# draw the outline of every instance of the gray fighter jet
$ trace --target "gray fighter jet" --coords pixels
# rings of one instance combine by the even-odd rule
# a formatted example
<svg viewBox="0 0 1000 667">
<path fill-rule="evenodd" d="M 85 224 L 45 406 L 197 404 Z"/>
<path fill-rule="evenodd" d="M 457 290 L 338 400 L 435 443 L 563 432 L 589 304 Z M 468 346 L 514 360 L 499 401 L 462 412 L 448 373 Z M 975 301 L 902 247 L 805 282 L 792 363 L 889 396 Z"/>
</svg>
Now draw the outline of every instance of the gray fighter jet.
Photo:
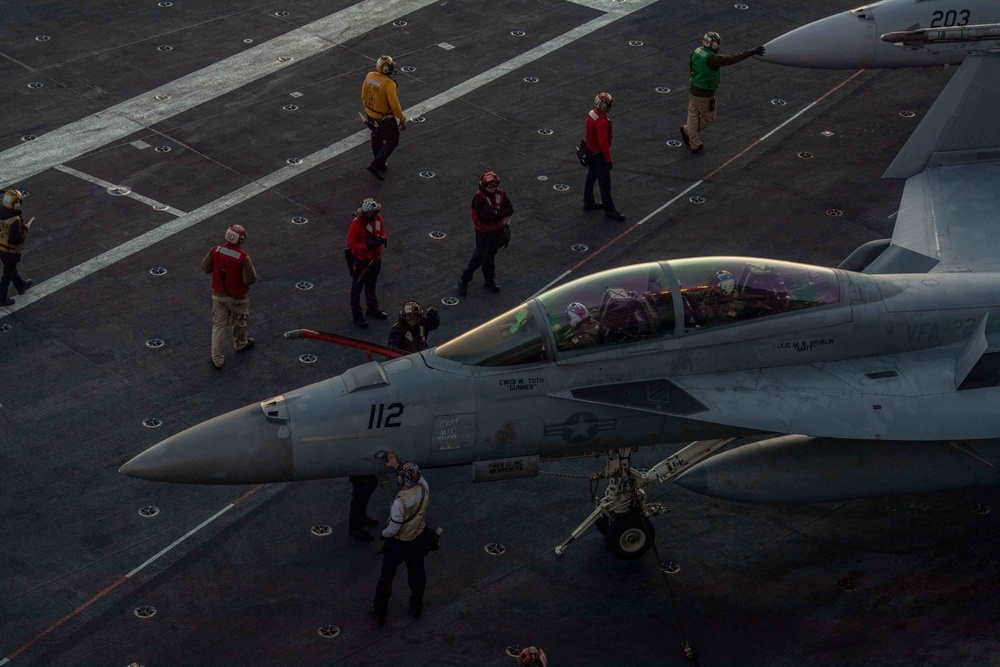
<svg viewBox="0 0 1000 667">
<path fill-rule="evenodd" d="M 477 481 L 533 476 L 541 460 L 607 452 L 607 491 L 590 516 L 557 551 L 595 524 L 617 556 L 638 557 L 650 547 L 654 532 L 648 517 L 664 509 L 646 499 L 647 484 L 670 479 L 701 493 L 744 500 L 813 501 L 997 484 L 1000 438 L 1000 254 L 996 192 L 1000 191 L 1000 104 L 998 55 L 970 54 L 890 168 L 891 175 L 908 178 L 892 239 L 864 245 L 836 269 L 760 258 L 718 257 L 669 260 L 611 269 L 556 287 L 434 349 L 349 369 L 341 375 L 241 408 L 176 434 L 125 463 L 120 472 L 144 479 L 181 483 L 236 484 L 292 481 L 382 472 L 384 451 L 392 450 L 427 467 L 471 465 Z M 628 466 L 633 447 L 694 441 L 646 473 Z M 705 459 L 735 438 L 763 434 L 759 441 Z"/>
<path fill-rule="evenodd" d="M 824 18 L 789 32 L 765 44 L 766 51 L 763 60 L 789 66 L 828 69 L 888 68 L 959 64 L 971 53 L 986 53 L 1000 49 L 1000 4 L 993 0 L 884 0 Z"/>
</svg>

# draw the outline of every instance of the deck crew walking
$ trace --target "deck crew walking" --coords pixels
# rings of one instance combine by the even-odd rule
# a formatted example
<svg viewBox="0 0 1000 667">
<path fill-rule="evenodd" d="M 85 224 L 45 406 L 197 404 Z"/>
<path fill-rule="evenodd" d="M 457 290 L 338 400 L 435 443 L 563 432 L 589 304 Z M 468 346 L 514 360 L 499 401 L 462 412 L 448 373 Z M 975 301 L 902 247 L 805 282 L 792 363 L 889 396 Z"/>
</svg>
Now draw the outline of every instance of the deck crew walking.
<svg viewBox="0 0 1000 667">
<path fill-rule="evenodd" d="M 374 160 L 366 169 L 379 180 L 383 180 L 388 167 L 387 160 L 399 144 L 400 136 L 399 132 L 406 129 L 406 118 L 399 103 L 397 83 L 391 78 L 395 71 L 395 63 L 389 55 L 383 55 L 377 61 L 375 70 L 367 74 L 362 87 L 361 96 L 366 119 L 365 123 L 371 131 L 371 146 Z"/>
<path fill-rule="evenodd" d="M 249 255 L 242 247 L 247 235 L 243 225 L 235 224 L 226 229 L 224 244 L 212 247 L 200 263 L 204 272 L 212 274 L 212 295 L 213 303 L 211 357 L 213 365 L 219 370 L 223 367 L 225 358 L 223 343 L 231 329 L 234 342 L 234 348 L 237 353 L 253 348 L 255 340 L 247 336 L 247 323 L 250 312 L 249 287 L 257 281 L 257 273 Z"/>
</svg>

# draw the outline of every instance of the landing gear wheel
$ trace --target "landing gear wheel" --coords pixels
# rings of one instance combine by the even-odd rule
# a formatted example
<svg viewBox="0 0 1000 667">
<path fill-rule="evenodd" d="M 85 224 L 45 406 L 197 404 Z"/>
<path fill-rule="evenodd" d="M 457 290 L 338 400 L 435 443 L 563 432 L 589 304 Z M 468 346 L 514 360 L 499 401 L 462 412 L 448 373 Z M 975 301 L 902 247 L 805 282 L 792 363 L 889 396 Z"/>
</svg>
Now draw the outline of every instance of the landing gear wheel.
<svg viewBox="0 0 1000 667">
<path fill-rule="evenodd" d="M 602 535 L 606 535 L 608 528 L 609 524 L 609 520 L 606 516 L 601 516 L 595 520 L 594 525 L 597 529 Z"/>
<path fill-rule="evenodd" d="M 615 556 L 622 559 L 638 559 L 650 549 L 655 538 L 655 528 L 648 518 L 634 510 L 616 517 L 609 524 L 605 537 L 608 547 Z"/>
</svg>

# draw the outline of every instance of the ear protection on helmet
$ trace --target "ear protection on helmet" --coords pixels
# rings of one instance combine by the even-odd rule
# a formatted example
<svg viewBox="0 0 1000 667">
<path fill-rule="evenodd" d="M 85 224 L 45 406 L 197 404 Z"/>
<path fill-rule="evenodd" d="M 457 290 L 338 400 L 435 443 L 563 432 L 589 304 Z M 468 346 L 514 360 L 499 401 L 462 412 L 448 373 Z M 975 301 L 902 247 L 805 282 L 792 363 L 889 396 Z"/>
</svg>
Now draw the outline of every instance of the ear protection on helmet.
<svg viewBox="0 0 1000 667">
<path fill-rule="evenodd" d="M 393 74 L 395 69 L 395 64 L 393 59 L 387 55 L 382 55 L 377 59 L 376 66 L 377 71 L 387 76 Z"/>
<path fill-rule="evenodd" d="M 606 92 L 601 92 L 596 95 L 594 99 L 594 106 L 601 111 L 606 113 L 613 105 L 614 100 L 611 94 Z"/>
<path fill-rule="evenodd" d="M 421 476 L 418 466 L 415 463 L 409 462 L 403 464 L 397 471 L 397 482 L 401 484 L 412 486 L 418 484 Z"/>
<path fill-rule="evenodd" d="M 373 216 L 381 212 L 381 205 L 372 198 L 367 198 L 362 201 L 360 206 L 355 215 Z"/>
<path fill-rule="evenodd" d="M 12 189 L 3 192 L 2 203 L 4 207 L 15 210 L 20 208 L 21 203 L 23 199 L 23 194 L 18 190 Z"/>
<path fill-rule="evenodd" d="M 713 42 L 720 46 L 721 42 L 721 37 L 719 33 L 713 31 L 709 31 L 703 36 L 702 41 L 703 46 L 711 48 Z"/>
<path fill-rule="evenodd" d="M 237 244 L 245 240 L 246 234 L 244 227 L 242 225 L 236 224 L 228 228 L 225 233 L 225 239 L 228 243 Z"/>
<path fill-rule="evenodd" d="M 491 185 L 499 185 L 500 181 L 500 177 L 496 173 L 492 171 L 488 171 L 483 174 L 481 178 L 480 185 L 484 188 Z"/>
<path fill-rule="evenodd" d="M 521 650 L 518 656 L 518 660 L 521 665 L 532 667 L 547 667 L 547 656 L 543 650 L 535 646 L 531 646 Z"/>
<path fill-rule="evenodd" d="M 418 302 L 414 301 L 408 301 L 404 303 L 399 315 L 405 318 L 408 316 L 415 316 L 419 317 L 422 313 L 422 309 Z"/>
</svg>

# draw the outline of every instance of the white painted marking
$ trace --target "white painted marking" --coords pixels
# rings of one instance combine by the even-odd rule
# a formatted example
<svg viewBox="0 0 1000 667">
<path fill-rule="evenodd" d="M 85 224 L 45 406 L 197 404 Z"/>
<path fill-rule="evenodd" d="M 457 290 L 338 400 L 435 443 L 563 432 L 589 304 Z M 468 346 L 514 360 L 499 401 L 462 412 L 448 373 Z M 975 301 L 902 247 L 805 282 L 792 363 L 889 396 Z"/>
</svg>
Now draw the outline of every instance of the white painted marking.
<svg viewBox="0 0 1000 667">
<path fill-rule="evenodd" d="M 771 136 L 814 106 L 818 102 L 814 101 L 780 124 L 771 131 L 760 138 L 759 141 L 763 141 Z"/>
<path fill-rule="evenodd" d="M 437 44 L 437 46 L 445 50 L 451 50 L 455 48 L 454 46 L 448 43 L 444 42 Z"/>
<path fill-rule="evenodd" d="M 207 519 L 162 550 L 134 569 L 126 575 L 126 578 L 130 578 L 168 552 L 204 527 L 235 506 L 232 502 L 211 517 Z"/>
<path fill-rule="evenodd" d="M 9 659 L 5 658 L 1 660 L 0 661 L 0 666 L 7 664 L 9 661 L 10 663 Z"/>
<path fill-rule="evenodd" d="M 295 98 L 302 97 L 304 94 L 300 92 L 296 91 L 289 94 L 289 95 Z"/>
<path fill-rule="evenodd" d="M 432 4 L 437 0 L 364 0 L 357 4 L 265 42 L 127 101 L 43 135 L 35 141 L 19 145 L 0 153 L 0 186 L 13 184 L 141 130 L 287 67 L 364 34 L 397 18 Z M 278 55 L 294 57 L 292 61 L 278 62 Z M 156 95 L 169 95 L 170 99 L 156 100 Z"/>
<path fill-rule="evenodd" d="M 130 146 L 131 145 L 138 149 L 143 150 L 151 147 L 151 145 L 142 140 L 134 140 L 136 141 L 130 142 Z"/>
<path fill-rule="evenodd" d="M 57 165 L 55 169 L 64 173 L 75 176 L 81 179 L 95 184 L 100 186 L 106 190 L 116 185 L 64 165 Z M 152 207 L 163 206 L 166 208 L 158 209 L 172 214 L 179 217 L 185 215 L 185 212 L 138 194 L 131 190 L 126 196 L 135 199 Z"/>
<path fill-rule="evenodd" d="M 703 181 L 699 180 L 687 188 L 670 200 L 646 216 L 636 223 L 636 226 L 641 225 L 671 205 L 692 190 L 701 185 Z"/>
<path fill-rule="evenodd" d="M 33 287 L 27 295 L 18 298 L 13 306 L 0 309 L 0 319 L 50 295 L 89 275 L 190 227 L 222 211 L 237 205 L 310 169 L 345 152 L 370 141 L 370 133 L 366 128 L 304 158 L 303 165 L 286 166 L 229 194 L 144 234 Z M 639 0 L 626 11 L 605 15 L 595 19 L 406 110 L 406 116 L 422 115 L 483 86 L 572 42 L 582 38 L 645 6 L 652 4 L 657 0 Z"/>
</svg>

